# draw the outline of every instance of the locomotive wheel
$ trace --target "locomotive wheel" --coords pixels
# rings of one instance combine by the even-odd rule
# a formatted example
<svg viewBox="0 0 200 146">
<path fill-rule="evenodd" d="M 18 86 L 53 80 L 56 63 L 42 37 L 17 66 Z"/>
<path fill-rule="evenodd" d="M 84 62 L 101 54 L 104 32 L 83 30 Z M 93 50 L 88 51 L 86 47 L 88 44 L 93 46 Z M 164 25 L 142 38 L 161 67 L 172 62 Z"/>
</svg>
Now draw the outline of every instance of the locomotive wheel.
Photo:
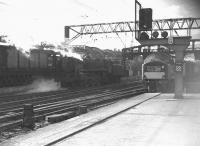
<svg viewBox="0 0 200 146">
<path fill-rule="evenodd" d="M 100 86 L 100 82 L 96 80 L 93 81 L 93 86 Z"/>
<path fill-rule="evenodd" d="M 86 87 L 92 87 L 92 80 L 88 80 L 86 83 Z"/>
<path fill-rule="evenodd" d="M 100 85 L 100 84 L 97 80 L 93 80 L 91 79 L 87 81 L 86 86 L 89 87 L 95 87 Z"/>
</svg>

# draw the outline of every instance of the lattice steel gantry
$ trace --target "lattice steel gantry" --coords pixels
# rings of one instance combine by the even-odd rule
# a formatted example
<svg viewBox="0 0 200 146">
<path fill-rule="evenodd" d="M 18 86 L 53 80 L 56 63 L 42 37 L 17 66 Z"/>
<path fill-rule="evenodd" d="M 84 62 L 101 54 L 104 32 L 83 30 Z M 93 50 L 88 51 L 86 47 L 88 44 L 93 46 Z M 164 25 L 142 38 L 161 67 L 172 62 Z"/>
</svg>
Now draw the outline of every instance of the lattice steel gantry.
<svg viewBox="0 0 200 146">
<path fill-rule="evenodd" d="M 128 21 L 127 22 L 123 22 L 103 23 L 89 24 L 79 25 L 75 25 L 65 26 L 65 38 L 69 38 L 69 42 L 70 42 L 82 35 L 104 34 L 109 33 L 116 33 L 133 32 L 138 31 L 139 23 L 138 21 L 134 22 L 135 21 Z M 169 31 L 171 36 L 191 36 L 191 30 L 194 29 L 200 29 L 200 18 L 178 18 L 174 19 L 163 19 L 153 20 L 152 23 L 152 28 L 151 32 L 156 31 L 161 32 L 165 31 Z M 75 33 L 75 35 L 70 38 L 70 31 L 76 32 Z M 180 30 L 184 30 L 186 32 L 179 32 Z"/>
</svg>

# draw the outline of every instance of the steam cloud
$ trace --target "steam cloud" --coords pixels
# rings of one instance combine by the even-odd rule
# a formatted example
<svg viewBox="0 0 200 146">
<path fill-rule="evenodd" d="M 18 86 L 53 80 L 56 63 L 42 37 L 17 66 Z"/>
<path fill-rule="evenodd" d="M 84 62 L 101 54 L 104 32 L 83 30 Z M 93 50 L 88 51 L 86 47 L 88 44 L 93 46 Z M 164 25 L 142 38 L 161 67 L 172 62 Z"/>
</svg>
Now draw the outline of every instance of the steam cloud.
<svg viewBox="0 0 200 146">
<path fill-rule="evenodd" d="M 39 79 L 35 80 L 32 84 L 26 86 L 10 87 L 1 88 L 0 90 L 0 94 L 13 93 L 27 93 L 44 92 L 60 90 L 61 88 L 61 87 L 60 83 L 57 82 L 53 79 Z"/>
<path fill-rule="evenodd" d="M 42 92 L 55 91 L 61 89 L 61 87 L 60 83 L 54 81 L 56 80 L 52 79 L 48 79 L 50 80 L 46 79 L 37 79 L 39 80 L 35 80 L 30 86 L 30 88 L 27 92 L 27 93 Z"/>
</svg>

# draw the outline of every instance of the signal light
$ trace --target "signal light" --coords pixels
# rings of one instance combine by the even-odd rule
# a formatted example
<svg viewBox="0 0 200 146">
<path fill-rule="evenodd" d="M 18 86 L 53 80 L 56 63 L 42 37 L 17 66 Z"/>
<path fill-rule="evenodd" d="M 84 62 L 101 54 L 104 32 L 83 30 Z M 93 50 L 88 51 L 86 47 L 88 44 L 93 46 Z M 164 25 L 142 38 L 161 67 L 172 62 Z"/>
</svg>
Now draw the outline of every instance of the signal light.
<svg viewBox="0 0 200 146">
<path fill-rule="evenodd" d="M 142 40 L 146 40 L 149 39 L 149 35 L 145 32 L 142 32 L 140 35 L 140 39 Z"/>
<path fill-rule="evenodd" d="M 152 9 L 150 8 L 146 8 L 144 9 L 140 9 L 139 12 L 139 29 L 142 30 L 146 30 L 144 31 L 148 30 L 152 30 Z"/>
<path fill-rule="evenodd" d="M 161 35 L 163 38 L 167 38 L 168 34 L 168 32 L 164 31 L 161 33 Z"/>
<path fill-rule="evenodd" d="M 153 38 L 157 38 L 159 35 L 160 34 L 156 31 L 154 32 L 153 32 L 152 36 L 153 34 Z"/>
</svg>

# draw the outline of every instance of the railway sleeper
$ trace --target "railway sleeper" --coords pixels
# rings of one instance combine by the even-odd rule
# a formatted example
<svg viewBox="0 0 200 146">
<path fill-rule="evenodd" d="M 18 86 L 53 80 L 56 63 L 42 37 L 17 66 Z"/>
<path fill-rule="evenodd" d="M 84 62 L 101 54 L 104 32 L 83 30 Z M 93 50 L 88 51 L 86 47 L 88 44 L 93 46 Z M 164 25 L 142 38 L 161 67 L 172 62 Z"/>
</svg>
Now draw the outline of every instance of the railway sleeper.
<svg viewBox="0 0 200 146">
<path fill-rule="evenodd" d="M 86 102 L 85 99 L 84 101 L 80 101 L 77 103 L 76 103 L 77 101 L 76 101 L 72 103 L 67 103 L 69 102 L 60 104 L 56 105 L 58 106 L 52 105 L 48 107 L 38 108 L 40 109 L 35 110 L 35 113 L 38 115 L 43 114 L 47 112 L 53 112 L 59 110 L 61 108 L 67 107 L 67 108 L 71 109 L 78 105 L 79 104 Z M 110 96 L 115 98 L 118 97 L 120 98 L 121 97 L 128 94 L 133 93 L 135 94 L 136 91 L 132 92 L 134 91 L 128 91 L 123 92 L 123 95 L 122 94 L 122 93 L 118 94 L 120 93 L 115 93 L 108 96 Z M 99 95 L 94 98 L 95 101 L 97 99 L 95 98 L 99 98 Z M 109 95 L 107 95 L 107 94 L 103 96 L 107 98 L 107 96 Z M 142 90 L 141 89 L 137 89 L 137 91 L 138 93 L 138 90 Z M 101 98 L 103 98 L 102 96 Z"/>
<path fill-rule="evenodd" d="M 2 116 L 0 116 L 0 122 L 1 124 L 8 121 L 12 121 L 17 120 L 22 118 L 22 114 L 20 113 L 12 113 Z"/>
<path fill-rule="evenodd" d="M 39 115 L 39 114 L 43 114 L 47 112 L 53 112 L 59 110 L 60 108 L 64 108 L 65 107 L 69 109 L 71 109 L 81 104 L 85 103 L 87 99 L 83 101 L 76 101 L 72 103 L 66 103 L 58 104 L 57 106 L 53 105 L 48 107 L 38 108 L 40 109 L 35 110 L 35 113 Z M 112 96 L 113 97 L 118 95 L 119 97 L 119 95 L 115 93 L 115 94 L 110 95 L 108 96 Z M 99 98 L 99 96 L 97 96 L 93 99 L 96 100 L 96 98 Z M 106 96 L 106 99 L 108 95 L 103 95 L 105 96 L 104 97 Z"/>
<path fill-rule="evenodd" d="M 15 118 L 17 118 L 21 115 L 15 113 L 11 113 L 13 114 L 10 114 L 0 117 L 0 122 L 4 122 L 4 121 L 8 120 L 12 119 L 11 120 Z M 51 106 L 45 110 L 42 110 L 37 112 L 35 111 L 37 114 L 41 114 L 46 112 L 46 111 L 50 112 L 50 111 L 54 112 L 52 111 L 58 110 L 53 106 L 55 108 L 52 108 Z M 140 92 L 141 89 L 136 89 L 137 93 L 138 91 L 139 90 Z M 145 89 L 143 89 L 142 92 L 145 92 Z M 74 104 L 74 103 L 72 105 L 76 106 Z M 116 95 L 115 93 L 113 96 Z M 58 109 L 60 108 L 59 106 Z"/>
<path fill-rule="evenodd" d="M 73 117 L 77 114 L 76 113 L 75 111 L 71 111 L 64 113 L 60 114 L 56 114 L 48 116 L 46 116 L 46 121 L 48 121 L 50 123 L 54 123 L 63 121 Z"/>
<path fill-rule="evenodd" d="M 45 120 L 45 117 L 51 117 L 50 123 L 57 122 L 71 118 L 75 116 L 77 112 L 75 106 L 74 107 L 66 108 L 58 110 L 55 111 L 55 110 L 49 113 L 41 115 L 35 115 L 35 121 L 38 121 Z M 122 98 L 130 97 L 134 95 L 140 94 L 145 92 L 147 90 L 144 88 L 140 89 L 135 89 L 137 90 L 128 95 L 124 94 L 123 96 L 118 96 L 114 95 L 107 99 L 101 99 L 97 101 L 97 100 L 88 103 L 88 102 L 83 105 L 84 106 L 90 107 L 95 106 L 102 104 L 103 104 L 107 101 L 111 101 Z M 11 121 L 4 123 L 3 122 L 0 126 L 0 131 L 1 131 L 15 127 L 21 125 L 22 121 L 23 120 L 18 120 L 16 119 L 15 121 Z M 19 115 L 16 115 L 16 117 L 19 117 Z M 80 103 L 79 106 L 81 106 Z M 51 115 L 54 114 L 54 116 Z M 57 117 L 58 119 L 55 118 Z M 73 112 L 72 110 L 73 108 Z M 76 106 L 77 108 L 77 105 Z"/>
<path fill-rule="evenodd" d="M 16 121 L 11 121 L 4 123 L 0 125 L 0 132 L 10 129 L 14 128 L 18 126 L 22 126 L 22 120 L 14 120 Z"/>
</svg>

